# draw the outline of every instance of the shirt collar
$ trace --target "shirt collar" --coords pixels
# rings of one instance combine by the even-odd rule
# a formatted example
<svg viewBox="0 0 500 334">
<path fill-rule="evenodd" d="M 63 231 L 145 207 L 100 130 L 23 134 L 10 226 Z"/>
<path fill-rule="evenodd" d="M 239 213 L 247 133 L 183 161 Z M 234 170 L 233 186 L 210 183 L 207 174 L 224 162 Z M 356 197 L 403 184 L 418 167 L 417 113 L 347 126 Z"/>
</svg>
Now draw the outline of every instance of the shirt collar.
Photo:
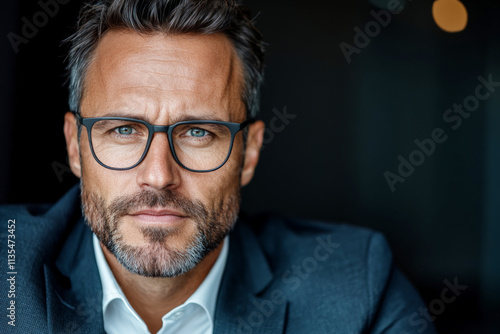
<svg viewBox="0 0 500 334">
<path fill-rule="evenodd" d="M 177 309 L 189 304 L 196 304 L 200 306 L 206 311 L 213 327 L 213 322 L 215 311 L 217 295 L 227 260 L 229 247 L 229 236 L 225 236 L 222 249 L 217 259 L 206 278 L 192 295 L 181 305 L 172 310 L 169 314 Z M 132 313 L 139 321 L 145 325 L 128 301 L 116 280 L 105 258 L 97 236 L 93 233 L 93 241 L 94 251 L 102 285 L 103 295 L 103 314 L 106 315 L 106 310 L 112 301 L 118 299 L 124 303 L 128 311 Z"/>
</svg>

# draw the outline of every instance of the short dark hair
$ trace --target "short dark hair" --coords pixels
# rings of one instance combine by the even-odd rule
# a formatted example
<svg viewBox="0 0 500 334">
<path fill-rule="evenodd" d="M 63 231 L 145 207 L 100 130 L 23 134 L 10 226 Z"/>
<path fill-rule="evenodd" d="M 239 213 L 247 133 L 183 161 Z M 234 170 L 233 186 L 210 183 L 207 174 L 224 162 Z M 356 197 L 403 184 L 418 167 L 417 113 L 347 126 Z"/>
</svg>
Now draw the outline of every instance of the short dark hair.
<svg viewBox="0 0 500 334">
<path fill-rule="evenodd" d="M 77 31 L 66 40 L 71 44 L 68 59 L 69 83 L 69 108 L 77 112 L 84 92 L 84 81 L 86 72 L 92 60 L 93 54 L 100 40 L 108 30 L 125 28 L 142 33 L 150 33 L 159 32 L 177 34 L 192 33 L 207 34 L 222 33 L 229 38 L 242 64 L 244 73 L 244 86 L 242 94 L 242 99 L 247 109 L 247 117 L 252 118 L 257 115 L 259 107 L 259 96 L 260 86 L 263 80 L 264 64 L 264 45 L 261 34 L 256 28 L 250 16 L 250 12 L 236 0 L 94 0 L 85 4 L 81 9 L 77 25 Z"/>
</svg>

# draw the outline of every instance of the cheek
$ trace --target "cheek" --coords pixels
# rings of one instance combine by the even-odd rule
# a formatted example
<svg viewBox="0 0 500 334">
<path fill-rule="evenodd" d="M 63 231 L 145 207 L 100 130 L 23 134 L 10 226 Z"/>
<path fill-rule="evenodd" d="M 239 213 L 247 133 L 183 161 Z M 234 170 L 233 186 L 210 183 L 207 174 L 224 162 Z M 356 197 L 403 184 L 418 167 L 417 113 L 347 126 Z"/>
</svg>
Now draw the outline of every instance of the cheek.
<svg viewBox="0 0 500 334">
<path fill-rule="evenodd" d="M 104 199 L 107 205 L 109 205 L 110 201 L 114 198 L 121 195 L 133 193 L 132 183 L 135 179 L 135 176 L 131 175 L 132 171 L 114 171 L 103 167 L 94 159 L 87 141 L 86 145 L 82 143 L 81 148 L 82 181 L 84 184 L 87 191 L 98 194 L 102 198 Z M 82 140 L 87 140 L 85 135 L 85 139 L 82 134 Z"/>
<path fill-rule="evenodd" d="M 239 187 L 244 159 L 244 155 L 243 144 L 240 135 L 235 140 L 233 148 L 230 157 L 224 166 L 218 170 L 213 173 L 213 177 L 218 179 L 221 186 L 227 190 L 232 190 L 236 187 Z"/>
<path fill-rule="evenodd" d="M 213 207 L 219 203 L 221 199 L 226 197 L 234 192 L 239 187 L 240 179 L 240 172 L 242 160 L 238 157 L 238 159 L 235 159 L 236 155 L 231 154 L 231 157 L 225 165 L 216 171 L 205 173 L 189 173 L 183 180 L 184 185 L 183 187 L 189 194 L 189 198 L 200 200 L 210 207 Z"/>
</svg>

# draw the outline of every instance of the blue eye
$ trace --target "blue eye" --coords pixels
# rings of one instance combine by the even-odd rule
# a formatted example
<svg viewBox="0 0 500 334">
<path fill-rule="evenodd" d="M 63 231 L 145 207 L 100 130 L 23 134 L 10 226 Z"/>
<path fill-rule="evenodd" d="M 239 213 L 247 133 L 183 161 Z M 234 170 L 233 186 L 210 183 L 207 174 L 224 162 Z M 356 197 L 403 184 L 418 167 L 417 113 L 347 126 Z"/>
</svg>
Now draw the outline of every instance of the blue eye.
<svg viewBox="0 0 500 334">
<path fill-rule="evenodd" d="M 117 132 L 121 135 L 129 135 L 133 132 L 133 128 L 129 126 L 123 126 L 125 127 L 121 127 L 117 128 Z"/>
<path fill-rule="evenodd" d="M 189 130 L 189 134 L 194 137 L 201 137 L 205 136 L 207 131 L 202 129 L 196 128 Z"/>
</svg>

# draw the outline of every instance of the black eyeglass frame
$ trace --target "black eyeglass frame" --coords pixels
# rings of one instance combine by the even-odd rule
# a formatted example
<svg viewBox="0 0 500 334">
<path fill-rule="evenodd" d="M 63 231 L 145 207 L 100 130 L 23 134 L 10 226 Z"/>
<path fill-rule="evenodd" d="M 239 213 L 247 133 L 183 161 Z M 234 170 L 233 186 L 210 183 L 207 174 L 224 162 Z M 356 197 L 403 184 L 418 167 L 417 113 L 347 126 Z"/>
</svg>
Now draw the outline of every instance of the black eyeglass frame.
<svg viewBox="0 0 500 334">
<path fill-rule="evenodd" d="M 192 172 L 203 173 L 211 172 L 220 169 L 228 160 L 231 154 L 236 134 L 248 126 L 256 121 L 256 119 L 249 119 L 241 123 L 226 122 L 222 121 L 202 120 L 183 121 L 170 125 L 154 125 L 142 120 L 132 118 L 120 117 L 107 117 L 85 118 L 78 113 L 73 111 L 79 124 L 83 125 L 87 130 L 88 139 L 92 154 L 95 160 L 102 166 L 111 170 L 121 171 L 133 169 L 143 161 L 149 150 L 154 134 L 158 132 L 166 133 L 168 138 L 170 150 L 176 162 L 183 168 Z M 180 125 L 184 125 L 187 124 L 214 124 L 226 126 L 231 131 L 231 141 L 227 156 L 223 162 L 218 167 L 207 170 L 196 170 L 186 167 L 178 158 L 173 144 L 172 135 L 173 129 Z M 92 133 L 91 131 L 94 124 L 102 120 L 116 120 L 136 122 L 142 124 L 148 128 L 148 137 L 146 146 L 142 155 L 138 162 L 131 167 L 123 168 L 117 168 L 108 166 L 101 162 L 95 153 L 92 142 Z"/>
</svg>

